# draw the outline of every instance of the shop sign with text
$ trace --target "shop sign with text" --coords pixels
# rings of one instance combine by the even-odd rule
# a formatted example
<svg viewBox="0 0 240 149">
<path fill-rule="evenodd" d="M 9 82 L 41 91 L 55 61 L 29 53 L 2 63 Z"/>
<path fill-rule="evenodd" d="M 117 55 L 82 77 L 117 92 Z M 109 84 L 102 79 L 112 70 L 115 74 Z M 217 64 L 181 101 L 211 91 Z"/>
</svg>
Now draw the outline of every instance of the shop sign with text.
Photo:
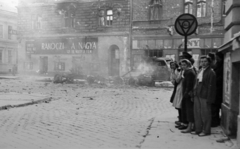
<svg viewBox="0 0 240 149">
<path fill-rule="evenodd" d="M 97 51 L 98 38 L 62 38 L 60 39 L 39 39 L 34 41 L 30 41 L 26 43 L 26 51 L 27 53 L 38 54 L 91 54 Z"/>
</svg>

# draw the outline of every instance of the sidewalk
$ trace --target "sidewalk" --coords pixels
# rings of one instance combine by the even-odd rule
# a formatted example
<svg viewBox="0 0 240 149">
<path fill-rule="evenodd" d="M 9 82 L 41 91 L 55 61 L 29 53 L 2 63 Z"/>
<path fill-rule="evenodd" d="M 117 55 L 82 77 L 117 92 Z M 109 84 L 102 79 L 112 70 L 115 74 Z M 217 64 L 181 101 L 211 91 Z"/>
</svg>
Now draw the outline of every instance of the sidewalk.
<svg viewBox="0 0 240 149">
<path fill-rule="evenodd" d="M 53 98 L 45 96 L 44 95 L 36 94 L 20 93 L 10 92 L 8 93 L 0 93 L 0 110 L 8 109 L 9 108 L 14 107 L 18 107 L 30 105 L 35 104 L 42 102 L 49 102 Z"/>
<path fill-rule="evenodd" d="M 164 114 L 155 119 L 149 131 L 148 135 L 145 140 L 142 144 L 141 149 L 150 149 L 154 148 L 159 149 L 190 149 L 232 149 L 236 147 L 236 140 L 231 140 L 223 142 L 225 143 L 220 143 L 216 142 L 216 140 L 224 138 L 225 136 L 220 126 L 218 127 L 212 128 L 212 133 L 210 136 L 200 137 L 199 136 L 190 134 L 191 133 L 185 134 L 181 133 L 181 131 L 176 128 L 174 123 L 177 119 L 177 112 L 178 111 L 174 110 L 172 111 Z"/>
</svg>

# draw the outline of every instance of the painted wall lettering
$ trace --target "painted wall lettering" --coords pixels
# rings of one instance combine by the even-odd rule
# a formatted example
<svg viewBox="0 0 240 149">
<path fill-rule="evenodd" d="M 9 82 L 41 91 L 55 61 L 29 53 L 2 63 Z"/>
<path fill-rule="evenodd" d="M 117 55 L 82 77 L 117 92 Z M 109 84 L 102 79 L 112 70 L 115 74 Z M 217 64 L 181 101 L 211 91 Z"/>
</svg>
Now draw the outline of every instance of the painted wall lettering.
<svg viewBox="0 0 240 149">
<path fill-rule="evenodd" d="M 66 47 L 64 47 L 64 43 L 42 43 L 41 45 L 41 49 L 44 50 L 62 50 Z"/>
<path fill-rule="evenodd" d="M 57 39 L 49 38 L 45 38 L 36 40 L 31 42 L 33 47 L 35 48 L 34 53 L 37 54 L 92 54 L 97 50 L 98 38 L 84 38 L 76 37 L 74 38 L 55 38 Z M 29 47 L 27 45 L 26 47 L 26 51 L 29 51 Z"/>
</svg>

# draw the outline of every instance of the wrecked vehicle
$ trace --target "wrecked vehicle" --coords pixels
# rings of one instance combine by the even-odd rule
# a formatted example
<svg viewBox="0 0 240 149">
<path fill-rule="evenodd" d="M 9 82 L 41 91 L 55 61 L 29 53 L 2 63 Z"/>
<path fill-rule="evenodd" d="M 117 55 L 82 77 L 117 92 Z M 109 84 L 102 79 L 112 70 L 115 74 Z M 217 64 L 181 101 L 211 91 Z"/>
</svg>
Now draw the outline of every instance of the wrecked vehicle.
<svg viewBox="0 0 240 149">
<path fill-rule="evenodd" d="M 169 81 L 170 79 L 170 71 L 171 73 L 170 67 L 170 63 L 172 60 L 173 59 L 162 57 L 149 57 L 143 61 L 137 68 L 129 73 L 130 76 L 129 81 L 129 85 L 133 85 L 150 86 L 155 86 L 155 83 L 158 82 Z"/>
</svg>

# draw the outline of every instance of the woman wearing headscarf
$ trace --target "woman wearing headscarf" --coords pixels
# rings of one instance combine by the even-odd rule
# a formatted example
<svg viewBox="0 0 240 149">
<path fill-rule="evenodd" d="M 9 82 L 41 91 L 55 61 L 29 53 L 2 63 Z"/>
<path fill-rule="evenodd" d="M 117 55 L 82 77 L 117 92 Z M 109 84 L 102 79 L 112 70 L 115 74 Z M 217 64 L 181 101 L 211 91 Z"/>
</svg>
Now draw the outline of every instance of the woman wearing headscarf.
<svg viewBox="0 0 240 149">
<path fill-rule="evenodd" d="M 170 61 L 171 74 L 170 79 L 173 85 L 174 85 L 174 89 L 172 95 L 170 99 L 170 102 L 173 103 L 176 93 L 178 84 L 179 84 L 178 78 L 180 71 L 179 67 L 176 61 L 172 61 L 171 63 Z M 179 116 L 178 115 L 179 120 L 174 122 L 177 124 L 178 126 L 180 123 L 180 117 L 181 113 L 180 115 L 180 110 L 176 108 L 178 110 Z"/>
<path fill-rule="evenodd" d="M 192 130 L 194 122 L 194 117 L 193 104 L 192 95 L 194 87 L 195 80 L 196 74 L 195 70 L 193 68 L 192 64 L 189 60 L 185 59 L 183 59 L 182 61 L 181 59 L 181 64 L 183 71 L 184 69 L 182 84 L 182 95 L 183 93 L 182 102 L 182 119 L 186 119 L 186 121 L 188 122 L 188 126 L 184 131 L 183 129 L 182 133 L 190 133 Z"/>
</svg>

